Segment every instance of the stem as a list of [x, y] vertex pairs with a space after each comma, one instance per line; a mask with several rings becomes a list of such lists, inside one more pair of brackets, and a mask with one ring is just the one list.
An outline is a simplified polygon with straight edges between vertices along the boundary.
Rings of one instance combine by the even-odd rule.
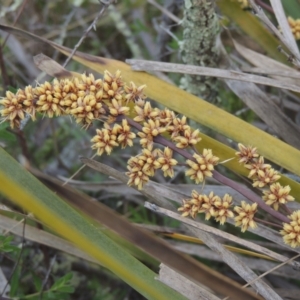
[[264, 224], [275, 227], [282, 229], [282, 226], [278, 224], [270, 222], [254, 217], [254, 219], [256, 222]]

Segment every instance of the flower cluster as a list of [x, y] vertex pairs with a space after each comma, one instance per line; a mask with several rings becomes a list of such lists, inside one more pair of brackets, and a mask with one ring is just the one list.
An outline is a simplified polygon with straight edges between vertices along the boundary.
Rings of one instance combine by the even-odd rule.
[[250, 170], [248, 177], [254, 181], [253, 186], [261, 188], [265, 187], [269, 187], [269, 189], [263, 191], [263, 199], [267, 205], [273, 206], [273, 209], [278, 210], [280, 204], [285, 204], [290, 201], [293, 201], [295, 198], [289, 195], [291, 188], [288, 186], [283, 187], [277, 182], [281, 177], [277, 171], [268, 164], [264, 163], [264, 157], [259, 155], [256, 148], [249, 146], [247, 147], [241, 144], [238, 144], [239, 152], [235, 152], [239, 159], [239, 162], [244, 164], [244, 167]]
[[208, 220], [212, 217], [218, 222], [222, 225], [226, 222], [227, 218], [233, 218], [234, 215], [230, 208], [232, 204], [232, 197], [226, 194], [221, 198], [212, 192], [208, 195], [203, 194], [199, 194], [197, 191], [193, 190], [191, 195], [191, 199], [187, 199], [183, 200], [183, 205], [177, 209], [181, 211], [183, 217], [192, 216], [190, 217], [195, 218], [198, 213], [205, 213], [205, 219]]
[[30, 115], [33, 121], [36, 119], [36, 112], [51, 118], [55, 116], [66, 115], [70, 115], [74, 117], [77, 123], [81, 123], [84, 127], [88, 127], [96, 119], [105, 119], [114, 120], [117, 116], [127, 114], [130, 109], [124, 105], [130, 101], [139, 101], [145, 98], [143, 91], [145, 86], [137, 87], [131, 82], [129, 86], [125, 86], [121, 78], [120, 70], [113, 75], [106, 70], [103, 79], [95, 79], [92, 74], [87, 75], [83, 74], [77, 77], [62, 80], [54, 79], [52, 83], [48, 82], [38, 85], [34, 88], [28, 85], [24, 90], [19, 89], [15, 94], [9, 91], [6, 92], [6, 96], [0, 100], [2, 106], [1, 113], [3, 121], [9, 121], [12, 128], [20, 126], [21, 120], [25, 118], [26, 113]]
[[[268, 189], [263, 190], [263, 199], [267, 205], [271, 206], [276, 211], [279, 209], [280, 205], [284, 205], [290, 201], [294, 201], [294, 197], [289, 194], [291, 190], [290, 186], [283, 186], [278, 182], [280, 175], [268, 164], [264, 164], [264, 158], [257, 153], [257, 149], [250, 146], [247, 147], [241, 144], [238, 145], [240, 151], [235, 154], [239, 157], [239, 162], [244, 164], [244, 165], [250, 172], [248, 177], [254, 180], [253, 186], [258, 187], [268, 187]], [[300, 210], [293, 212], [288, 218], [292, 221], [289, 223], [283, 223], [283, 230], [280, 232], [283, 236], [284, 242], [292, 247], [296, 247], [300, 246]], [[241, 217], [245, 214], [255, 214], [258, 205], [255, 203], [251, 205], [244, 203], [242, 203], [243, 213], [241, 210], [237, 211]], [[250, 227], [254, 228], [255, 224], [253, 220], [248, 216], [249, 221], [242, 218], [240, 219], [234, 219], [242, 224], [242, 231], [246, 231], [247, 221]]]
[[172, 158], [173, 154], [173, 151], [167, 147], [162, 151], [159, 149], [150, 150], [146, 148], [143, 149], [141, 154], [138, 155], [129, 159], [127, 167], [129, 171], [125, 174], [130, 177], [129, 178], [128, 186], [135, 185], [139, 188], [137, 189], [142, 189], [144, 184], [148, 182], [150, 177], [154, 176], [156, 170], [160, 169], [164, 172], [164, 176], [174, 177], [174, 172], [173, 167], [177, 165], [178, 162]]
[[[227, 218], [234, 218], [236, 226], [242, 226], [242, 232], [246, 231], [250, 227], [255, 229], [257, 225], [253, 219], [255, 214], [257, 210], [257, 204], [255, 203], [251, 205], [246, 203], [245, 201], [241, 201], [241, 207], [237, 206], [236, 205], [232, 211], [232, 197], [226, 193], [222, 198], [216, 195], [212, 192], [208, 195], [203, 194], [199, 194], [197, 191], [193, 190], [191, 195], [191, 199], [184, 199], [182, 206], [177, 209], [181, 212], [183, 217], [191, 216], [192, 218], [196, 217], [198, 213], [205, 213], [205, 219], [208, 220], [212, 217], [218, 222], [222, 225], [227, 221]], [[237, 215], [235, 216], [234, 211]]]
[[193, 156], [195, 160], [195, 161], [191, 160], [187, 160], [187, 164], [191, 168], [187, 170], [185, 174], [188, 176], [198, 184], [198, 183], [203, 182], [204, 178], [207, 177], [212, 177], [212, 172], [219, 159], [218, 157], [214, 156], [213, 155], [211, 150], [209, 149], [204, 149], [202, 154], [200, 155], [195, 153]]
[[293, 18], [289, 16], [287, 19], [290, 27], [295, 39], [298, 40], [300, 40], [300, 19], [293, 19]]
[[[0, 101], [3, 107], [0, 111], [3, 121], [10, 121], [11, 128], [18, 127], [28, 113], [34, 121], [38, 113], [51, 118], [55, 116], [70, 115], [86, 129], [96, 120], [101, 120], [105, 124], [100, 128], [96, 129], [96, 135], [91, 139], [92, 149], [96, 150], [98, 155], [111, 154], [114, 148], [119, 146], [123, 148], [133, 145], [133, 140], [138, 137], [142, 149], [142, 153], [128, 160], [128, 170], [127, 174], [129, 178], [128, 184], [137, 186], [140, 190], [150, 177], [154, 176], [157, 169], [161, 169], [165, 176], [173, 177], [177, 161], [173, 157], [174, 152], [187, 148], [194, 150], [194, 146], [201, 140], [199, 130], [193, 130], [188, 124], [185, 116], [180, 118], [172, 111], [166, 108], [162, 110], [152, 107], [150, 102], [146, 102], [144, 92], [145, 85], [137, 87], [132, 81], [128, 86], [122, 79], [120, 71], [112, 74], [106, 70], [102, 79], [97, 79], [91, 74], [87, 75], [83, 74], [75, 77], [59, 80], [54, 78], [53, 82], [46, 82], [35, 87], [29, 86], [23, 90], [19, 90], [15, 93], [7, 92], [5, 97]], [[187, 164], [189, 168], [185, 174], [197, 183], [201, 182], [207, 177], [211, 177], [215, 166], [219, 159], [213, 155], [211, 149], [204, 149], [202, 154], [186, 152]], [[155, 143], [162, 144], [164, 148], [154, 148]], [[129, 102], [134, 102], [134, 107], [130, 110]], [[127, 117], [131, 113], [133, 120]]]

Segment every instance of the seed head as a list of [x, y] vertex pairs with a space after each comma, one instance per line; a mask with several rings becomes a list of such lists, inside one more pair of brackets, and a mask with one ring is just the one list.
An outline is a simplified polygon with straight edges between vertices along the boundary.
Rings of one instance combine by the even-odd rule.
[[187, 200], [183, 200], [183, 202], [182, 206], [178, 208], [178, 211], [182, 212], [181, 216], [184, 217], [186, 217], [190, 215], [194, 218], [195, 218], [196, 214], [192, 209], [193, 209], [193, 205], [190, 201], [189, 199]]

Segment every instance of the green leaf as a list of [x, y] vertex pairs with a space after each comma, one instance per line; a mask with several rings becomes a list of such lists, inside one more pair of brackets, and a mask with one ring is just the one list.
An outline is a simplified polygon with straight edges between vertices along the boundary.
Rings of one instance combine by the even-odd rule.
[[72, 278], [73, 277], [73, 273], [71, 272], [62, 277], [56, 280], [54, 284], [52, 285], [51, 289], [52, 291], [57, 290], [58, 290], [62, 287], [68, 284], [69, 284], [69, 282]]

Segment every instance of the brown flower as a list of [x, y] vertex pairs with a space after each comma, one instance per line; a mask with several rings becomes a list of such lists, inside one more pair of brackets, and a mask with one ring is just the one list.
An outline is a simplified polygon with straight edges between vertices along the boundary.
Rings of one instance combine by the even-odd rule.
[[150, 135], [154, 137], [166, 131], [166, 129], [165, 127], [161, 127], [160, 121], [158, 120], [152, 120], [150, 119], [146, 122], [144, 122], [144, 126], [143, 126], [142, 130], [146, 135]]
[[106, 112], [102, 105], [102, 103], [97, 101], [94, 95], [89, 94], [83, 97], [79, 97], [76, 101], [77, 102], [73, 102], [70, 108], [69, 112], [75, 119], [77, 124], [78, 123], [83, 123], [84, 127], [88, 127], [94, 119], [98, 119], [104, 116]]
[[148, 148], [146, 149], [152, 150], [153, 146], [153, 136], [151, 134], [147, 134], [143, 132], [138, 132], [137, 134], [140, 138], [140, 143], [143, 148]]
[[120, 100], [112, 99], [111, 103], [108, 104], [109, 109], [109, 113], [114, 117], [117, 117], [119, 115], [124, 115], [128, 114], [129, 110], [129, 107], [125, 106], [123, 106], [122, 100]]
[[131, 157], [128, 161], [127, 169], [130, 171], [125, 173], [129, 178], [128, 183], [126, 183], [130, 186], [134, 185], [138, 187], [139, 190], [141, 190], [145, 184], [149, 181], [149, 177], [143, 170], [144, 164], [145, 166], [145, 161], [139, 158], [141, 157], [137, 156], [135, 157]]
[[241, 207], [237, 206], [234, 207], [234, 211], [239, 215], [235, 217], [235, 226], [241, 226], [241, 232], [245, 232], [249, 227], [255, 229], [257, 226], [256, 222], [253, 220], [254, 216], [257, 211], [257, 203], [249, 204], [248, 204], [244, 201], [241, 202]]
[[293, 248], [299, 247], [300, 245], [300, 210], [296, 211], [295, 211], [289, 216], [287, 217], [292, 221], [289, 223], [283, 223], [283, 230], [280, 231], [281, 235], [283, 235], [284, 242], [289, 245]]
[[[189, 125], [187, 123], [187, 119], [184, 115], [181, 119], [176, 117], [172, 118], [170, 123], [168, 127], [168, 132], [172, 133], [171, 134], [171, 138], [175, 140], [175, 137], [182, 136], [180, 135], [184, 134], [185, 130], [188, 130], [185, 132], [189, 134], [187, 135], [191, 135], [191, 129]], [[188, 137], [182, 137], [181, 139], [177, 139], [182, 141], [188, 139]], [[197, 136], [197, 132], [194, 131], [195, 138]]]
[[265, 200], [266, 204], [272, 206], [276, 210], [278, 210], [279, 206], [279, 204], [284, 204], [290, 201], [293, 201], [294, 199], [295, 198], [290, 195], [289, 195], [291, 188], [288, 186], [282, 187], [279, 183], [275, 183], [271, 185], [269, 190], [263, 191], [264, 195], [262, 200]]
[[250, 172], [248, 176], [248, 178], [257, 177], [260, 172], [271, 168], [271, 165], [269, 164], [265, 164], [264, 161], [264, 157], [260, 156], [258, 159], [254, 159], [250, 162], [249, 163], [244, 165], [246, 168], [250, 170]]
[[168, 125], [168, 127], [167, 131], [170, 132], [169, 127], [169, 126], [174, 118], [175, 118], [175, 113], [172, 111], [166, 108], [163, 110], [158, 110], [159, 114], [158, 117], [162, 125]]
[[112, 100], [110, 99], [122, 100], [124, 91], [123, 92], [122, 87], [124, 84], [121, 78], [121, 73], [119, 70], [113, 75], [107, 71], [104, 72], [104, 75], [103, 80], [104, 78], [103, 87], [103, 92], [104, 90], [103, 98]]

